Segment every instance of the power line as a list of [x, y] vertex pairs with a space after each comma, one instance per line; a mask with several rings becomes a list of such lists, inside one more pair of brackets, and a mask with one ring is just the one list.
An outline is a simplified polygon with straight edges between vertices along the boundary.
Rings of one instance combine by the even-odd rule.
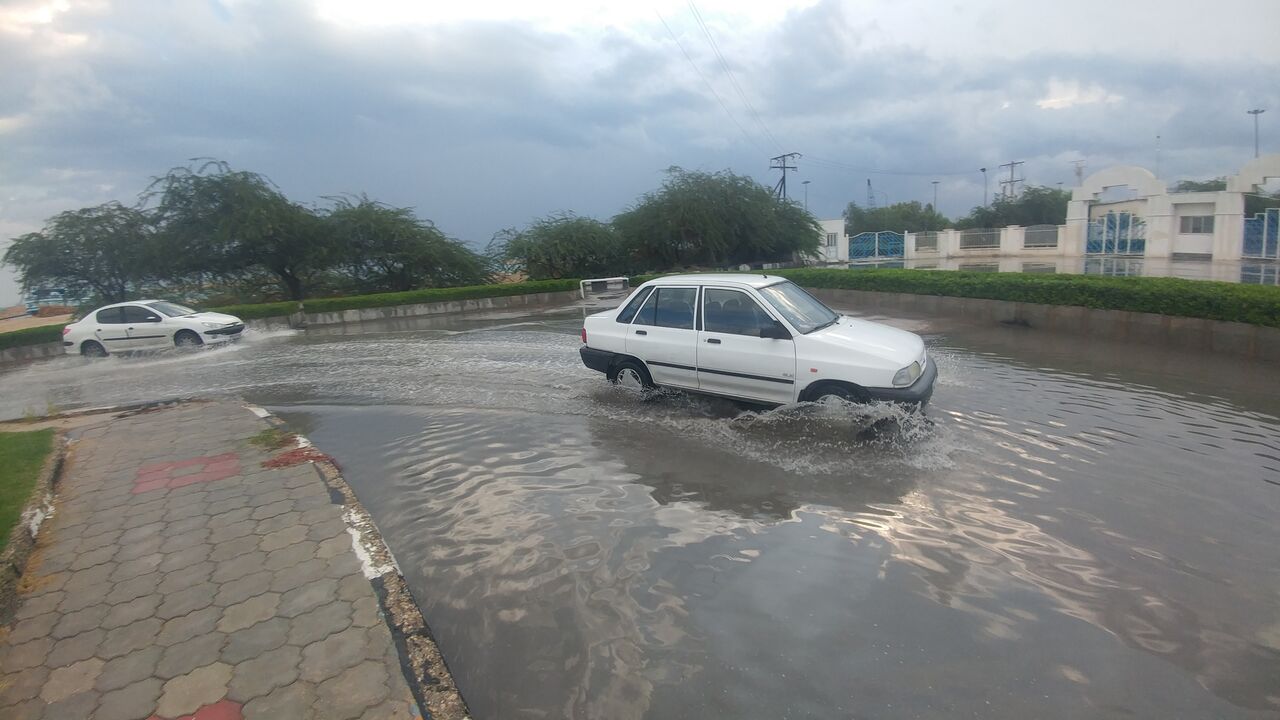
[[794, 170], [798, 169], [797, 166], [788, 164], [789, 161], [803, 157], [798, 153], [793, 152], [777, 156], [770, 159], [770, 169], [778, 169], [782, 171], [782, 175], [779, 181], [775, 186], [774, 190], [777, 197], [785, 201], [787, 198], [787, 189], [786, 182], [788, 169]]
[[1008, 163], [999, 165], [998, 168], [1009, 168], [1009, 179], [999, 181], [1002, 187], [1001, 192], [1001, 197], [1014, 198], [1017, 194], [1017, 183], [1023, 182], [1025, 178], [1019, 177], [1015, 178], [1015, 171], [1019, 166], [1023, 165], [1026, 161], [1012, 161]]
[[907, 176], [961, 176], [970, 175], [972, 171], [917, 171], [889, 170], [866, 166], [859, 166], [828, 159], [810, 154], [805, 154], [806, 160], [814, 164], [831, 169], [840, 170], [861, 174], [866, 173], [880, 175]]
[[750, 142], [762, 150], [766, 150], [741, 124], [729, 109], [713, 86], [694, 61], [659, 11], [654, 7], [654, 11], [671, 37], [675, 42], [690, 65], [702, 80], [717, 102], [734, 124]]
[[763, 133], [776, 148], [781, 150], [782, 146], [770, 130], [752, 104], [738, 81], [735, 74], [720, 49], [707, 24], [693, 0], [687, 0], [691, 13], [724, 71], [729, 78], [738, 95]]

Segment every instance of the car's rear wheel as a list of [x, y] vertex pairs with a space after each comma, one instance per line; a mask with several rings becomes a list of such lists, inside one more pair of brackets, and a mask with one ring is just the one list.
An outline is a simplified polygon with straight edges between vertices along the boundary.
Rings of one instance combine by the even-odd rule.
[[608, 380], [612, 383], [621, 387], [638, 391], [652, 390], [655, 386], [646, 368], [640, 362], [630, 359], [624, 359], [613, 366], [607, 375]]
[[108, 353], [100, 343], [91, 340], [83, 343], [81, 347], [81, 355], [85, 357], [96, 357], [94, 358], [106, 357]]
[[195, 332], [188, 330], [179, 330], [174, 337], [174, 343], [177, 348], [191, 348], [198, 347], [204, 344], [203, 340]]

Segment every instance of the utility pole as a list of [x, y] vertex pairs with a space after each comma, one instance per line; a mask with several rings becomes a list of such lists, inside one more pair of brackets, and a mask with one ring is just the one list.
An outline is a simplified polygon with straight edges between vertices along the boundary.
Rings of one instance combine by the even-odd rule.
[[867, 200], [868, 208], [873, 210], [876, 209], [876, 202], [871, 180], [869, 177], [866, 182], [867, 188]]
[[1255, 158], [1259, 158], [1259, 131], [1258, 116], [1263, 113], [1266, 109], [1256, 108], [1245, 111], [1249, 114], [1253, 116], [1255, 129]]
[[801, 182], [804, 187], [804, 209], [808, 212], [808, 186], [811, 181], [809, 180], [805, 180]]
[[937, 212], [937, 203], [938, 201], [937, 197], [939, 181], [931, 181], [933, 188], [933, 201], [932, 208], [935, 213]]
[[787, 198], [787, 188], [786, 184], [787, 170], [794, 170], [799, 169], [794, 165], [787, 164], [789, 161], [793, 161], [803, 156], [799, 153], [792, 152], [777, 156], [770, 159], [770, 169], [782, 170], [781, 178], [774, 188], [775, 196], [785, 201]]
[[984, 188], [984, 198], [983, 205], [985, 208], [988, 204], [988, 191], [987, 170], [986, 166], [979, 169], [982, 174], [983, 178]]
[[1015, 178], [1015, 170], [1025, 162], [1023, 161], [1013, 161], [999, 166], [1001, 168], [1009, 167], [1009, 178], [1007, 181], [1001, 180], [1002, 189], [1001, 196], [1007, 198], [1011, 199], [1016, 196], [1017, 189], [1016, 183], [1023, 181], [1023, 178]]
[[1085, 160], [1076, 160], [1073, 161], [1075, 177], [1076, 177], [1076, 186], [1078, 187], [1082, 185], [1085, 165]]

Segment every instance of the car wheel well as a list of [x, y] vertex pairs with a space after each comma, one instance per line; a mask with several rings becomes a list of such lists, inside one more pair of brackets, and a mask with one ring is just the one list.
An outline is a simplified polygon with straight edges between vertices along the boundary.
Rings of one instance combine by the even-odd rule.
[[103, 345], [95, 340], [84, 340], [80, 345], [80, 355], [90, 357], [103, 357], [107, 355], [107, 351]]
[[836, 380], [819, 380], [806, 387], [800, 394], [800, 401], [816, 401], [835, 388], [841, 389], [850, 394], [855, 401], [862, 402], [868, 402], [871, 396], [864, 387], [851, 382]]
[[180, 338], [187, 337], [193, 338], [194, 342], [188, 343], [193, 346], [204, 345], [203, 340], [197, 332], [190, 329], [184, 328], [174, 332], [174, 345], [182, 345]]
[[645, 362], [634, 356], [619, 354], [612, 361], [607, 371], [606, 375], [611, 381], [615, 380], [622, 367], [629, 364], [635, 365], [641, 372], [646, 385], [651, 387], [654, 386], [651, 374]]

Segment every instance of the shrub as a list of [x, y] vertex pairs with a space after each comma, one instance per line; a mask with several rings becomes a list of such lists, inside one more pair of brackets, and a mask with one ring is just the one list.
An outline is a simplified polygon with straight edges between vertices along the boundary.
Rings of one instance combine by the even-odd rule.
[[295, 301], [282, 301], [280, 302], [225, 306], [208, 309], [212, 312], [218, 312], [233, 315], [243, 320], [257, 319], [287, 316], [297, 311], [299, 304]]
[[977, 298], [1139, 312], [1237, 322], [1280, 328], [1280, 287], [1170, 278], [1129, 277], [1121, 278], [1097, 276], [888, 269], [847, 270], [843, 269], [791, 269], [770, 272], [790, 279], [803, 287], [875, 291]]
[[0, 333], [0, 350], [15, 347], [34, 345], [61, 341], [62, 331], [65, 325], [58, 324], [27, 328], [8, 332]]

